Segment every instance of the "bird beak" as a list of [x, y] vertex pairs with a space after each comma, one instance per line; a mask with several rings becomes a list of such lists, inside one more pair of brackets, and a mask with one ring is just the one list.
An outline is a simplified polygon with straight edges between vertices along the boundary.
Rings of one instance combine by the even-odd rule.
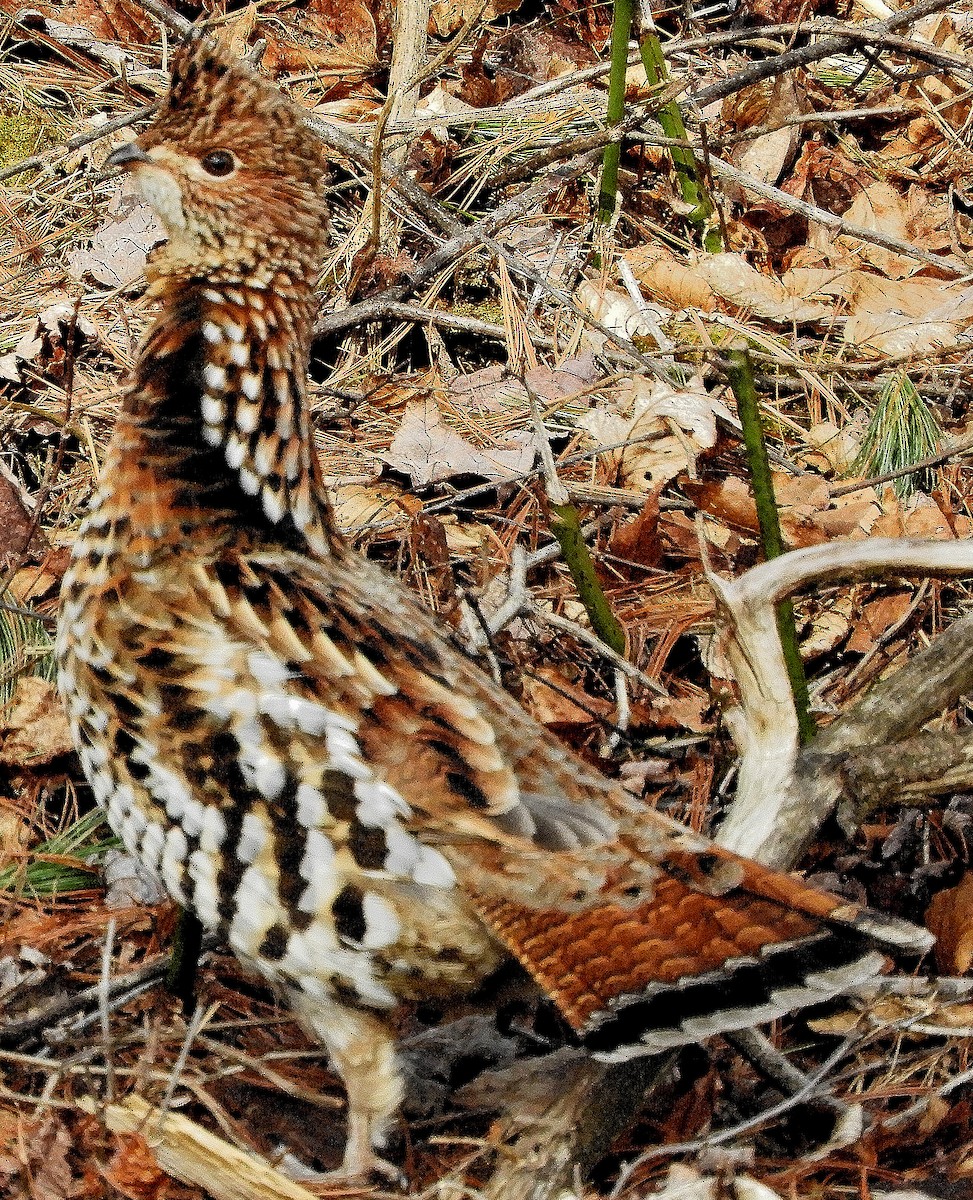
[[152, 161], [147, 153], [135, 142], [131, 142], [122, 146], [111, 154], [105, 161], [105, 166], [126, 168], [141, 164], [149, 163]]

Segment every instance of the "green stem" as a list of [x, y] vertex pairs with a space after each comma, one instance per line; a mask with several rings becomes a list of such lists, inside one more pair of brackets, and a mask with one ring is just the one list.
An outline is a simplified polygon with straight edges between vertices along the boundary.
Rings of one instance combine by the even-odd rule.
[[552, 503], [554, 518], [551, 522], [551, 529], [560, 544], [563, 556], [571, 574], [594, 631], [603, 642], [620, 655], [624, 655], [626, 643], [624, 628], [613, 612], [596, 575], [593, 562], [584, 539], [578, 514], [573, 505]]
[[[729, 381], [736, 401], [752, 483], [765, 557], [769, 560], [784, 553], [784, 545], [750, 356], [747, 350], [730, 350], [729, 355]], [[777, 622], [784, 658], [794, 698], [801, 743], [806, 744], [815, 737], [816, 727], [810, 714], [808, 686], [799, 648], [791, 601], [783, 601], [777, 607]]]
[[[634, 0], [614, 0], [611, 46], [611, 58], [607, 107], [607, 124], [609, 128], [620, 123], [624, 114], [624, 108], [628, 45], [630, 39], [634, 12]], [[614, 217], [616, 200], [621, 149], [621, 142], [612, 142], [604, 148], [598, 218], [602, 224], [609, 224]]]
[[[686, 218], [701, 231], [704, 248], [711, 253], [721, 253], [723, 245], [719, 230], [713, 224], [715, 206], [700, 176], [699, 167], [694, 153], [688, 144], [688, 135], [679, 106], [675, 100], [671, 100], [660, 108], [656, 114], [666, 136], [685, 144], [671, 147], [670, 151], [683, 199], [693, 207]], [[648, 83], [653, 87], [661, 87], [668, 82], [669, 76], [658, 35], [651, 29], [643, 29], [639, 39], [639, 48]]]

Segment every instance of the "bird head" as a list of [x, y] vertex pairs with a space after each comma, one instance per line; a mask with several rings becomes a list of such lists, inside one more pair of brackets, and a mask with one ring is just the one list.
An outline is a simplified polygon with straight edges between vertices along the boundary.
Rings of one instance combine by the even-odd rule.
[[154, 208], [169, 237], [168, 269], [213, 276], [231, 275], [245, 281], [249, 273], [267, 269], [267, 264], [313, 273], [320, 261], [327, 233], [327, 215], [322, 195], [325, 163], [322, 145], [304, 123], [301, 112], [274, 87], [238, 61], [232, 61], [210, 36], [195, 34], [173, 56], [171, 87], [152, 124], [134, 141], [114, 152], [106, 162], [131, 172], [140, 195]]

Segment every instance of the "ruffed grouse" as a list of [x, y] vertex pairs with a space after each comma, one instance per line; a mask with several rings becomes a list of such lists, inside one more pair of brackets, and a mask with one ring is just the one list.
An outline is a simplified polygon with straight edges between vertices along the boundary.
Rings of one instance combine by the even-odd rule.
[[322, 148], [288, 100], [204, 37], [195, 36], [174, 57], [171, 90], [150, 128], [108, 160], [129, 170], [166, 227], [168, 243], [151, 270], [162, 312], [143, 345], [64, 584], [58, 643], [60, 682], [85, 775], [127, 848], [160, 875], [171, 894], [285, 996], [306, 1028], [324, 1044], [348, 1091], [349, 1129], [344, 1168], [350, 1175], [373, 1169], [403, 1092], [388, 1016], [399, 1001], [461, 994], [514, 955], [593, 1051], [624, 1057], [759, 1023], [852, 986], [882, 968], [881, 944], [919, 947], [922, 934], [729, 854], [634, 802], [618, 787], [567, 751], [446, 640], [437, 624], [395, 580], [346, 548], [333, 523], [312, 443], [305, 384], [315, 300], [313, 287], [326, 236]]

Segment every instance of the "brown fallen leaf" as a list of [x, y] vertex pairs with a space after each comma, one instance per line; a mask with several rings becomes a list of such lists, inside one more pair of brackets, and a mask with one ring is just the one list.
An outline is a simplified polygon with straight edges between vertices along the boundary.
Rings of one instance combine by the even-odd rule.
[[150, 1147], [141, 1133], [117, 1134], [118, 1146], [110, 1162], [102, 1170], [105, 1179], [128, 1200], [163, 1200], [167, 1191], [171, 1190], [171, 1178], [162, 1171]]
[[490, 0], [484, 10], [481, 0], [434, 0], [430, 8], [430, 25], [438, 37], [445, 39], [460, 29], [465, 22], [479, 19], [486, 23], [496, 20], [498, 16], [514, 11], [519, 8], [522, 0]]
[[663, 547], [659, 529], [659, 491], [649, 494], [644, 505], [632, 520], [616, 527], [611, 536], [609, 546], [611, 553], [627, 563], [636, 564], [647, 567], [657, 567], [661, 560]]
[[911, 593], [902, 592], [890, 595], [881, 596], [865, 604], [858, 613], [853, 622], [852, 632], [846, 647], [850, 653], [867, 653], [873, 649], [877, 641], [907, 613], [912, 600]]
[[[843, 216], [848, 223], [906, 241], [911, 241], [908, 206], [902, 196], [886, 181], [878, 181], [871, 184], [857, 196]], [[854, 249], [865, 261], [871, 263], [883, 276], [898, 279], [907, 277], [916, 267], [913, 260], [880, 246], [861, 242], [849, 236], [842, 235], [838, 240], [840, 245]]]
[[421, 510], [421, 504], [394, 481], [384, 480], [374, 483], [331, 483], [332, 504], [339, 528], [356, 537], [366, 530], [370, 541], [397, 540], [408, 523], [410, 516]]
[[[607, 716], [611, 712], [610, 705], [602, 699], [595, 699], [574, 686], [563, 674], [551, 667], [540, 667], [536, 673], [537, 677], [524, 679], [524, 699], [533, 716], [544, 725], [590, 724], [593, 710]], [[574, 697], [582, 703], [576, 703]]]
[[10, 704], [0, 716], [0, 764], [21, 768], [36, 768], [72, 751], [73, 745], [67, 721], [60, 701], [52, 684], [36, 676], [24, 676], [19, 680]]
[[453, 429], [446, 426], [435, 402], [428, 397], [424, 402], [409, 404], [389, 451], [383, 457], [391, 467], [410, 475], [414, 485], [419, 487], [460, 475], [471, 475], [494, 481], [509, 479], [530, 471], [535, 455], [533, 440], [511, 448], [478, 448]]
[[[738, 143], [733, 149], [730, 156], [731, 161], [745, 173], [766, 183], [777, 184], [786, 167], [793, 161], [800, 144], [799, 126], [789, 122], [788, 118], [801, 116], [808, 108], [806, 95], [791, 73], [784, 72], [765, 87], [758, 85], [744, 91], [757, 93], [758, 101], [754, 104], [741, 103], [743, 94], [735, 98], [737, 119], [733, 124], [737, 130], [741, 131], [764, 125], [779, 125], [775, 130]], [[742, 189], [730, 188], [726, 191], [736, 199], [742, 199]]]
[[813, 613], [810, 624], [801, 641], [801, 652], [806, 661], [829, 653], [845, 640], [851, 630], [854, 607], [851, 595], [840, 595], [832, 602]]
[[925, 914], [925, 925], [937, 938], [934, 951], [937, 966], [942, 973], [948, 975], [964, 975], [973, 963], [973, 872], [968, 871], [958, 885], [940, 892], [934, 897]]
[[43, 552], [46, 547], [46, 541], [41, 531], [36, 528], [32, 516], [28, 513], [12, 485], [0, 475], [0, 570], [7, 571], [11, 566], [20, 565], [29, 552]]
[[154, 23], [147, 11], [141, 8], [139, 4], [118, 0], [78, 0], [75, 9], [77, 21], [99, 38], [129, 46], [151, 44], [156, 32]]
[[345, 82], [364, 79], [379, 68], [379, 34], [375, 17], [361, 0], [311, 0], [306, 9], [289, 8], [287, 23], [283, 25], [278, 16], [257, 23], [260, 34], [268, 40], [263, 62], [269, 72], [276, 74], [316, 71], [323, 75], [339, 76]]
[[831, 321], [834, 314], [834, 305], [807, 299], [805, 294], [792, 292], [781, 280], [761, 273], [754, 268], [740, 255], [728, 253], [700, 257], [698, 268], [700, 275], [715, 294], [737, 308], [755, 313], [768, 320], [784, 324]]
[[695, 266], [688, 266], [673, 255], [665, 247], [651, 243], [626, 250], [625, 258], [645, 293], [673, 309], [697, 308], [706, 312], [717, 310], [718, 303], [709, 284], [702, 278]]

